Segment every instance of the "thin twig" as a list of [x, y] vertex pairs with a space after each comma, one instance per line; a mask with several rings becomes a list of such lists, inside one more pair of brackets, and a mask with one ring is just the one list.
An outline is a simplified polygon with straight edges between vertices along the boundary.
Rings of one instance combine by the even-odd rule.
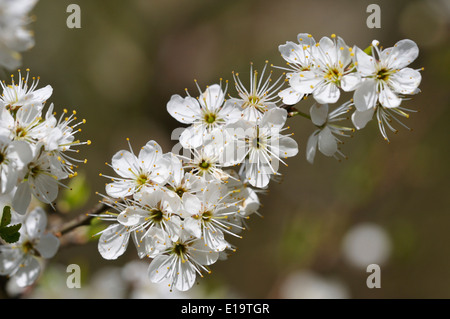
[[79, 215], [75, 218], [62, 225], [55, 233], [59, 237], [64, 235], [68, 233], [81, 226], [85, 226], [90, 224], [91, 220], [95, 217], [95, 215], [100, 213], [108, 209], [108, 207], [104, 202], [100, 202], [95, 206], [87, 212]]

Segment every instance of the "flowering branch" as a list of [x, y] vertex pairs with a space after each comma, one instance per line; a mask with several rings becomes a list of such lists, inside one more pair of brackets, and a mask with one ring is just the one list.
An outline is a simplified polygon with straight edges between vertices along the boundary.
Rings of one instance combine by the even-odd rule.
[[[202, 87], [195, 81], [198, 92], [192, 96], [186, 88], [186, 95], [173, 94], [166, 106], [167, 112], [185, 127], [178, 131], [178, 145], [166, 153], [156, 141], [150, 140], [135, 153], [129, 139], [127, 150], [119, 150], [107, 165], [114, 170], [114, 175], [99, 174], [109, 179], [100, 203], [87, 212], [60, 226], [53, 232], [46, 233], [47, 215], [42, 208], [29, 209], [32, 197], [53, 207], [63, 180], [77, 176], [78, 165], [88, 161], [71, 156], [79, 152], [78, 146], [91, 144], [74, 138], [85, 120], [79, 121], [75, 111], [65, 110], [58, 119], [52, 103], [45, 113], [44, 108], [53, 91], [50, 85], [38, 89], [39, 78], [30, 77], [28, 68], [24, 77], [20, 71], [17, 81], [12, 74], [10, 86], [1, 81], [0, 116], [0, 210], [6, 214], [0, 221], [0, 233], [5, 242], [0, 248], [0, 275], [8, 275], [21, 287], [31, 286], [37, 279], [40, 272], [39, 258], [51, 259], [60, 247], [60, 239], [79, 227], [89, 225], [94, 216], [111, 224], [99, 233], [98, 253], [105, 259], [115, 260], [124, 254], [130, 242], [136, 247], [138, 257], [150, 259], [149, 278], [154, 283], [166, 282], [170, 287], [182, 291], [189, 290], [198, 278], [211, 273], [210, 266], [237, 250], [228, 237], [242, 238], [241, 233], [247, 229], [247, 220], [260, 209], [260, 194], [267, 190], [271, 182], [279, 177], [280, 164], [287, 166], [287, 159], [298, 155], [298, 145], [285, 125], [288, 117], [300, 116], [309, 120], [316, 128], [309, 137], [306, 146], [306, 160], [312, 164], [318, 150], [327, 157], [347, 157], [340, 151], [341, 137], [346, 137], [363, 128], [375, 117], [384, 140], [388, 140], [387, 131], [397, 132], [392, 122], [405, 126], [398, 117], [409, 117], [410, 110], [401, 106], [406, 96], [420, 93], [421, 71], [406, 67], [417, 58], [419, 50], [415, 42], [407, 39], [397, 42], [393, 47], [382, 50], [376, 40], [364, 51], [355, 46], [349, 47], [340, 36], [323, 37], [317, 42], [309, 33], [299, 33], [295, 42], [288, 41], [278, 48], [288, 67], [271, 67], [285, 71], [275, 79], [267, 61], [260, 72], [250, 64], [249, 84], [245, 85], [237, 72], [232, 72], [235, 94], [228, 93], [228, 80]], [[314, 100], [307, 113], [295, 108], [309, 96]], [[337, 104], [342, 92], [353, 92], [353, 99]], [[341, 123], [350, 119], [353, 126]]]
[[57, 230], [53, 231], [56, 236], [61, 237], [79, 227], [84, 226], [88, 226], [96, 215], [100, 214], [109, 208], [104, 202], [100, 202], [85, 213], [79, 215], [73, 219], [61, 225]]

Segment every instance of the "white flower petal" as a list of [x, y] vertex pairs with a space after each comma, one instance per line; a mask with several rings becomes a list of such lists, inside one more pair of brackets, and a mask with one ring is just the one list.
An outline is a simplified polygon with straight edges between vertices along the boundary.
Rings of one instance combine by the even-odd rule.
[[157, 160], [163, 155], [162, 150], [159, 144], [152, 140], [148, 142], [147, 142], [145, 146], [142, 147], [140, 151], [138, 156], [139, 166], [146, 172], [150, 171]]
[[40, 272], [40, 265], [38, 261], [34, 258], [30, 256], [29, 256], [24, 263], [14, 275], [14, 279], [19, 287], [26, 287], [32, 285], [36, 280], [39, 276]]
[[32, 150], [30, 146], [27, 142], [21, 141], [13, 141], [10, 145], [8, 149], [8, 157], [12, 157], [10, 158], [15, 161], [16, 164], [19, 169], [27, 165], [33, 158], [33, 154]]
[[189, 252], [191, 256], [191, 258], [197, 262], [202, 265], [211, 265], [215, 263], [218, 259], [219, 255], [219, 253], [215, 251], [211, 251], [205, 250], [205, 245], [204, 241], [200, 240], [193, 242], [192, 248], [194, 248]]
[[124, 226], [134, 226], [140, 224], [144, 220], [147, 213], [135, 207], [128, 207], [122, 212], [121, 212], [117, 218], [117, 221]]
[[124, 181], [118, 180], [120, 181], [115, 181], [112, 183], [107, 184], [105, 188], [107, 195], [112, 197], [113, 198], [123, 198], [127, 196], [132, 195], [134, 191], [134, 183], [130, 181]]
[[34, 91], [27, 97], [31, 104], [32, 103], [38, 104], [42, 104], [45, 102], [49, 99], [53, 92], [53, 88], [49, 85], [48, 85], [43, 88]]
[[326, 123], [328, 116], [328, 112], [329, 108], [328, 104], [323, 104], [315, 103], [311, 106], [310, 110], [311, 120], [315, 126], [321, 126]]
[[287, 88], [278, 93], [278, 95], [282, 100], [284, 104], [289, 105], [293, 105], [298, 103], [304, 96], [304, 94], [300, 92], [298, 92], [292, 88]]
[[341, 87], [344, 91], [348, 92], [353, 91], [357, 88], [361, 81], [360, 75], [357, 73], [350, 73], [348, 74], [343, 76], [341, 80]]
[[196, 276], [196, 271], [194, 267], [196, 267], [190, 262], [186, 262], [184, 263], [178, 263], [178, 268], [176, 273], [174, 272], [173, 276], [175, 276], [174, 281], [174, 285], [177, 290], [182, 291], [186, 291], [190, 289], [195, 284]]
[[9, 275], [18, 269], [19, 265], [20, 265], [24, 258], [24, 254], [23, 254], [22, 250], [9, 247], [8, 248], [4, 247], [6, 248], [0, 250], [0, 275]]
[[266, 127], [272, 129], [276, 129], [281, 130], [285, 124], [285, 123], [287, 119], [287, 112], [285, 109], [279, 108], [275, 108], [266, 112], [261, 120], [260, 126], [262, 127]]
[[264, 188], [269, 184], [271, 177], [273, 173], [269, 165], [267, 164], [256, 164], [247, 163], [245, 166], [245, 175], [250, 184], [251, 185], [258, 188]]
[[390, 85], [394, 90], [396, 92], [402, 94], [415, 94], [416, 91], [421, 82], [421, 75], [419, 71], [409, 68], [404, 68], [390, 76]]
[[307, 33], [300, 33], [297, 35], [297, 39], [300, 45], [303, 46], [311, 47], [315, 45], [316, 43], [315, 39], [309, 34]]
[[298, 92], [305, 94], [309, 94], [313, 92], [315, 88], [322, 80], [315, 72], [311, 71], [300, 71], [302, 72], [294, 73], [292, 76], [289, 80], [289, 85], [293, 88]]
[[322, 82], [322, 84], [317, 86], [313, 92], [314, 99], [319, 103], [324, 104], [331, 103], [336, 103], [338, 100], [340, 96], [340, 91], [336, 84], [329, 82], [331, 83]]
[[417, 45], [414, 41], [408, 39], [404, 39], [397, 42], [389, 53], [386, 61], [385, 61], [390, 69], [400, 69], [405, 67], [414, 61], [418, 57], [419, 53], [419, 49]]
[[333, 64], [338, 61], [336, 46], [334, 41], [327, 37], [322, 37], [319, 42], [319, 46], [315, 47], [314, 46], [315, 53], [315, 57], [316, 55], [319, 59], [319, 63], [322, 64], [326, 63], [331, 64]]
[[193, 125], [189, 127], [185, 129], [184, 129], [180, 136], [179, 140], [181, 145], [183, 146], [183, 148], [191, 149], [199, 147], [205, 144], [205, 142], [209, 137], [207, 133], [206, 127], [203, 125]]
[[12, 205], [13, 209], [18, 213], [22, 215], [24, 215], [26, 212], [31, 201], [32, 194], [29, 186], [27, 182], [22, 182], [17, 188], [13, 198]]
[[133, 178], [136, 176], [132, 173], [139, 171], [138, 160], [135, 155], [130, 152], [126, 150], [121, 150], [116, 153], [112, 158], [111, 165], [115, 172], [122, 177], [127, 178]]
[[225, 95], [220, 85], [216, 84], [213, 84], [206, 89], [199, 98], [199, 101], [202, 106], [210, 111], [218, 110], [222, 105], [224, 101]]
[[335, 137], [332, 133], [330, 129], [326, 126], [321, 131], [318, 135], [318, 147], [320, 152], [327, 156], [331, 156], [335, 154], [337, 150], [337, 142]]
[[184, 193], [182, 199], [184, 207], [185, 212], [189, 215], [188, 216], [199, 214], [202, 208], [202, 204], [199, 198], [196, 196], [188, 193]]
[[305, 61], [304, 56], [303, 49], [297, 44], [293, 42], [289, 41], [288, 41], [283, 45], [279, 45], [278, 49], [282, 56], [287, 62], [296, 64], [300, 64], [304, 62]]
[[190, 124], [194, 122], [201, 114], [201, 109], [197, 99], [188, 96], [184, 98], [179, 95], [172, 95], [171, 99], [167, 104], [167, 110], [171, 116], [180, 122], [186, 124]]
[[125, 252], [128, 245], [129, 238], [129, 234], [126, 229], [126, 227], [120, 224], [115, 224], [109, 226], [102, 234], [99, 240], [98, 245], [98, 250], [102, 257], [108, 260], [113, 260], [119, 257]]
[[371, 56], [366, 53], [362, 50], [356, 46], [355, 46], [353, 50], [355, 57], [357, 69], [361, 76], [368, 76], [376, 74], [376, 61], [373, 56]]
[[367, 79], [361, 83], [361, 84], [356, 90], [353, 97], [355, 106], [358, 111], [365, 111], [374, 108], [378, 99], [378, 95], [376, 91], [376, 87], [377, 85], [375, 81], [371, 79]]
[[282, 136], [278, 141], [278, 146], [275, 141], [271, 146], [271, 151], [277, 155], [282, 158], [292, 157], [298, 154], [298, 146], [297, 142], [293, 139], [287, 136]]
[[320, 131], [321, 130], [316, 130], [313, 134], [312, 133], [308, 139], [306, 149], [306, 155], [307, 161], [313, 164], [317, 148], [318, 138], [318, 134]]
[[183, 226], [184, 230], [191, 234], [197, 238], [201, 238], [202, 236], [202, 230], [201, 221], [199, 218], [189, 217], [184, 219]]
[[24, 224], [27, 233], [30, 238], [35, 239], [40, 237], [44, 234], [47, 224], [47, 217], [46, 212], [40, 207], [38, 207], [33, 210], [26, 216]]
[[336, 45], [337, 57], [337, 62], [345, 67], [345, 66], [349, 65], [352, 61], [352, 60], [348, 45], [345, 42], [341, 37], [337, 37]]
[[398, 107], [401, 103], [402, 99], [395, 94], [386, 84], [383, 89], [380, 91], [379, 96], [379, 100], [381, 105], [388, 108], [393, 108]]
[[355, 127], [359, 130], [365, 127], [370, 120], [372, 119], [374, 114], [375, 108], [372, 108], [365, 111], [361, 111], [355, 110], [355, 111], [352, 115], [352, 121]]
[[148, 272], [149, 277], [152, 283], [159, 283], [167, 278], [169, 271], [168, 267], [170, 267], [173, 263], [174, 256], [170, 256], [164, 255], [160, 254], [162, 255], [157, 255], [152, 261], [149, 267]]
[[35, 248], [40, 254], [42, 258], [48, 259], [53, 257], [56, 253], [60, 245], [60, 243], [59, 239], [55, 236], [51, 234], [44, 234], [44, 235], [40, 237], [39, 241]]
[[53, 176], [48, 175], [44, 173], [39, 173], [33, 178], [29, 177], [29, 182], [31, 186], [31, 190], [34, 196], [41, 201], [45, 203], [51, 204], [57, 197], [59, 189], [57, 179]]

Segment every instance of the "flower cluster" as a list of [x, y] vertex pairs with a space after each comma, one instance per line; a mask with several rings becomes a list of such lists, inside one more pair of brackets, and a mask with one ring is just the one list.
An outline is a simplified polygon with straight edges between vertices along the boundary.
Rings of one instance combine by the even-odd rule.
[[2, 94], [0, 98], [0, 208], [3, 213], [0, 237], [7, 243], [1, 246], [0, 255], [0, 274], [15, 275], [19, 285], [26, 286], [32, 284], [39, 273], [39, 264], [35, 258], [49, 258], [53, 256], [59, 244], [58, 239], [52, 235], [43, 238], [46, 222], [45, 212], [39, 207], [33, 210], [30, 204], [33, 197], [42, 203], [52, 206], [57, 197], [60, 186], [67, 187], [60, 181], [77, 175], [76, 170], [79, 164], [87, 161], [74, 158], [70, 153], [78, 153], [76, 146], [90, 143], [90, 141], [81, 142], [74, 137], [81, 130], [78, 126], [87, 121], [77, 121], [76, 112], [70, 113], [66, 110], [57, 118], [52, 103], [44, 113], [45, 104], [54, 91], [50, 85], [38, 89], [39, 78], [30, 77], [29, 69], [24, 77], [19, 69], [17, 81], [11, 74], [11, 83], [1, 82]]
[[21, 63], [21, 53], [33, 47], [34, 43], [33, 33], [25, 28], [31, 21], [29, 14], [36, 4], [38, 0], [0, 0], [0, 65], [10, 70], [17, 69]]
[[[341, 142], [338, 136], [347, 136], [355, 129], [342, 126], [335, 122], [347, 119], [346, 113], [350, 112], [353, 105], [356, 109], [350, 117], [357, 130], [364, 128], [369, 121], [376, 116], [381, 134], [388, 141], [387, 129], [398, 132], [390, 122], [394, 121], [406, 127], [397, 117], [409, 118], [408, 110], [401, 105], [408, 95], [412, 95], [421, 91], [417, 88], [421, 81], [421, 71], [406, 67], [418, 57], [419, 50], [415, 42], [407, 39], [399, 41], [392, 47], [381, 49], [378, 41], [374, 40], [365, 51], [355, 46], [349, 47], [343, 39], [333, 34], [331, 38], [323, 36], [318, 43], [310, 34], [300, 33], [298, 37], [298, 43], [289, 41], [279, 47], [280, 54], [287, 62], [288, 68], [281, 68], [288, 71], [286, 78], [289, 87], [279, 92], [279, 96], [285, 105], [293, 105], [311, 95], [316, 103], [310, 108], [310, 115], [294, 110], [293, 114], [299, 114], [309, 118], [318, 129], [308, 139], [306, 154], [308, 161], [312, 163], [317, 149], [327, 156], [344, 156], [337, 147]], [[338, 102], [342, 92], [353, 92], [353, 98], [330, 112], [329, 104]]]
[[40, 258], [49, 259], [55, 255], [60, 245], [59, 239], [51, 233], [46, 233], [47, 221], [47, 214], [42, 208], [38, 207], [28, 213], [23, 220], [23, 225], [20, 229], [20, 237], [17, 242], [10, 244], [0, 246], [0, 275], [6, 275], [13, 279], [17, 286], [21, 287], [25, 287], [34, 283], [39, 276], [41, 272]]
[[[99, 252], [106, 259], [116, 259], [125, 252], [131, 237], [140, 258], [150, 257], [149, 276], [152, 282], [168, 282], [169, 287], [183, 291], [191, 289], [198, 275], [211, 272], [208, 266], [227, 256], [227, 252], [235, 250], [228, 237], [238, 237], [246, 227], [245, 220], [260, 208], [258, 193], [268, 187], [271, 180], [279, 176], [279, 164], [298, 153], [298, 145], [290, 134], [285, 134], [287, 118], [298, 114], [308, 118], [317, 128], [307, 141], [306, 159], [312, 163], [317, 150], [328, 156], [345, 156], [338, 148], [339, 136], [349, 136], [356, 129], [340, 125], [341, 120], [350, 119], [348, 113], [356, 106], [352, 119], [357, 129], [362, 129], [376, 112], [383, 136], [387, 139], [383, 123], [389, 122], [393, 114], [404, 114], [404, 110], [400, 105], [404, 95], [417, 93], [421, 77], [418, 71], [405, 67], [417, 57], [417, 46], [410, 40], [399, 41], [394, 47], [380, 51], [377, 41], [372, 43], [370, 55], [357, 47], [349, 48], [339, 36], [324, 37], [317, 43], [309, 34], [298, 34], [299, 45], [290, 41], [278, 48], [288, 64], [287, 72], [274, 80], [266, 62], [260, 73], [250, 65], [249, 87], [245, 86], [238, 73], [232, 73], [237, 95], [232, 97], [228, 92], [228, 81], [209, 85], [204, 90], [195, 82], [199, 94], [192, 97], [186, 88], [186, 96], [174, 94], [167, 103], [167, 111], [175, 120], [188, 126], [173, 133], [179, 143], [169, 152], [165, 153], [157, 142], [151, 140], [135, 154], [128, 140], [129, 150], [117, 151], [109, 165], [118, 176], [101, 175], [110, 179], [103, 200], [111, 209], [97, 217], [112, 222], [101, 234], [98, 245]], [[310, 107], [309, 114], [297, 110], [292, 106], [311, 95], [316, 102]], [[331, 110], [329, 105], [338, 102], [342, 91], [354, 93], [354, 98]]]
[[278, 175], [278, 162], [284, 163], [282, 159], [295, 156], [298, 151], [297, 144], [289, 135], [282, 134], [287, 117], [287, 111], [279, 107], [266, 94], [270, 80], [264, 83], [252, 72], [251, 90], [246, 90], [236, 76], [239, 98], [224, 99], [228, 87], [223, 88], [222, 83], [210, 85], [203, 92], [198, 85], [199, 96], [194, 98], [187, 91], [187, 96], [173, 95], [167, 105], [168, 113], [183, 124], [191, 124], [180, 133], [181, 155], [174, 152], [164, 153], [156, 141], [149, 141], [136, 155], [132, 149], [119, 151], [113, 157], [110, 166], [119, 176], [104, 176], [112, 180], [107, 186], [104, 202], [113, 209], [98, 217], [113, 222], [101, 234], [98, 245], [100, 254], [107, 259], [116, 259], [125, 252], [131, 237], [139, 256], [153, 258], [148, 271], [151, 281], [157, 283], [165, 281], [173, 288], [183, 291], [190, 289], [196, 281], [196, 276], [211, 272], [208, 266], [227, 256], [227, 252], [236, 250], [227, 237], [241, 237], [240, 233], [246, 228], [245, 220], [258, 211], [260, 204], [257, 192], [268, 186], [270, 179]]
[[59, 118], [55, 116], [53, 103], [44, 111], [45, 102], [52, 94], [53, 90], [50, 84], [38, 90], [39, 78], [30, 78], [29, 70], [25, 71], [27, 76], [23, 77], [19, 69], [19, 76], [16, 81], [13, 74], [11, 84], [1, 83], [3, 91], [0, 101], [0, 189], [2, 206], [12, 206], [13, 210], [21, 215], [25, 214], [31, 201], [32, 195], [43, 203], [52, 205], [58, 194], [59, 186], [64, 186], [61, 180], [75, 176], [78, 164], [87, 161], [74, 158], [69, 154], [79, 152], [74, 147], [85, 144], [90, 144], [90, 141], [81, 142], [74, 137], [81, 130], [78, 126], [86, 122], [85, 120], [77, 122], [76, 112], [74, 111], [69, 115], [66, 108]]

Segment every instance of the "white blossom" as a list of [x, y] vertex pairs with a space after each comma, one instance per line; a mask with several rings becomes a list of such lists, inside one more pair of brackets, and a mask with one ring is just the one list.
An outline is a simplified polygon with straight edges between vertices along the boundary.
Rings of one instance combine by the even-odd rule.
[[204, 272], [211, 273], [207, 266], [215, 263], [218, 259], [219, 253], [205, 246], [205, 240], [194, 237], [183, 230], [176, 241], [166, 237], [163, 242], [166, 249], [156, 256], [152, 261], [149, 267], [148, 272], [150, 280], [155, 283], [158, 283], [169, 280], [171, 289], [175, 288], [180, 291], [185, 291], [191, 289], [196, 280], [197, 274], [202, 278]]
[[16, 110], [23, 106], [32, 106], [37, 108], [40, 110], [53, 93], [53, 88], [49, 85], [39, 89], [36, 89], [39, 83], [39, 78], [32, 77], [32, 81], [30, 84], [30, 71], [28, 68], [26, 77], [22, 77], [20, 69], [18, 72], [19, 74], [17, 84], [14, 80], [14, 75], [11, 75], [11, 79], [12, 83], [7, 85], [5, 82], [0, 82], [3, 90], [2, 95], [0, 98], [0, 104], [2, 104], [9, 110]]
[[[337, 102], [340, 96], [340, 89], [348, 92], [354, 90], [360, 81], [359, 74], [353, 71], [351, 54], [349, 48], [342, 38], [332, 35], [331, 39], [327, 37], [322, 37], [320, 41], [314, 44], [314, 40], [307, 37], [307, 44], [301, 48], [293, 49], [299, 56], [302, 49], [310, 51], [301, 55], [308, 56], [307, 68], [303, 67], [300, 61], [298, 71], [289, 77], [289, 83], [293, 91], [291, 94], [296, 94], [297, 98], [291, 97], [287, 92], [283, 92], [285, 99], [290, 98], [292, 102], [299, 100], [301, 95], [312, 94], [315, 100], [319, 103], [324, 104]], [[309, 54], [313, 56], [310, 59]], [[313, 61], [311, 64], [309, 59]]]
[[287, 61], [288, 68], [282, 68], [288, 71], [286, 78], [289, 83], [289, 87], [278, 93], [284, 104], [289, 105], [297, 104], [306, 94], [295, 84], [299, 82], [300, 72], [312, 70], [314, 61], [312, 53], [313, 48], [316, 43], [312, 35], [305, 33], [301, 33], [297, 35], [298, 44], [291, 41], [287, 41], [286, 44], [279, 46], [279, 50], [283, 59]]
[[21, 62], [21, 55], [20, 53], [28, 50], [34, 46], [34, 42], [33, 33], [25, 27], [33, 20], [28, 16], [38, 0], [0, 0], [0, 65], [10, 69], [14, 69], [20, 66]]
[[310, 111], [311, 121], [317, 128], [309, 138], [307, 143], [306, 154], [307, 160], [311, 163], [313, 163], [317, 148], [318, 148], [320, 152], [327, 156], [331, 156], [338, 157], [335, 155], [340, 155], [341, 157], [345, 157], [339, 149], [337, 145], [342, 144], [338, 137], [341, 136], [349, 136], [348, 132], [354, 132], [353, 128], [346, 127], [338, 124], [338, 122], [348, 119], [348, 117], [340, 117], [343, 115], [348, 114], [351, 108], [352, 102], [347, 102], [329, 113], [329, 104], [323, 104], [323, 105], [316, 103], [311, 106]]
[[102, 174], [99, 175], [112, 179], [112, 183], [107, 184], [106, 189], [107, 194], [114, 198], [121, 198], [132, 195], [146, 188], [155, 189], [165, 185], [170, 176], [171, 167], [171, 163], [167, 158], [163, 157], [163, 153], [159, 144], [154, 141], [149, 141], [140, 150], [137, 157], [134, 153], [130, 143], [129, 145], [130, 151], [126, 150], [118, 151], [113, 157], [110, 166], [119, 176], [113, 177]]
[[41, 271], [40, 259], [50, 259], [55, 255], [59, 247], [59, 239], [51, 233], [46, 233], [47, 219], [46, 213], [43, 209], [38, 207], [30, 212], [26, 215], [22, 226], [20, 230], [20, 239], [15, 243], [0, 246], [0, 274], [10, 276], [16, 283], [20, 287], [24, 287], [33, 284], [39, 276]]
[[186, 194], [183, 195], [184, 214], [184, 220], [183, 225], [185, 230], [197, 238], [203, 238], [207, 246], [216, 251], [221, 251], [228, 247], [229, 245], [225, 238], [225, 234], [238, 236], [229, 230], [234, 224], [230, 224], [230, 216], [233, 216], [238, 211], [237, 202], [231, 202], [230, 194], [226, 186], [221, 183], [213, 182], [206, 187], [202, 193], [197, 196]]
[[235, 86], [239, 96], [239, 98], [232, 98], [225, 103], [230, 103], [237, 108], [241, 110], [241, 118], [251, 122], [255, 122], [259, 120], [265, 112], [278, 106], [277, 103], [280, 99], [277, 94], [284, 82], [279, 83], [283, 76], [280, 76], [274, 83], [272, 80], [272, 71], [270, 71], [268, 77], [264, 78], [268, 62], [266, 62], [260, 75], [257, 70], [253, 70], [253, 64], [251, 64], [250, 73], [250, 82], [248, 90], [240, 79], [238, 73], [233, 72], [233, 77], [235, 82]]
[[207, 87], [203, 93], [199, 88], [200, 96], [197, 98], [191, 97], [187, 91], [188, 96], [184, 98], [179, 95], [173, 95], [167, 105], [167, 110], [172, 117], [184, 124], [190, 124], [190, 126], [184, 130], [179, 139], [181, 145], [185, 148], [196, 148], [205, 144], [209, 141], [213, 132], [221, 128], [228, 123], [239, 119], [241, 114], [240, 110], [229, 103], [225, 103], [225, 93], [220, 84], [214, 84]]
[[285, 135], [281, 133], [289, 127], [284, 127], [287, 117], [287, 110], [279, 108], [275, 108], [266, 112], [258, 123], [255, 125], [244, 120], [231, 124], [226, 128], [230, 132], [234, 132], [235, 139], [234, 143], [236, 150], [237, 162], [242, 163], [242, 167], [245, 177], [252, 186], [260, 188], [265, 188], [268, 184], [272, 176], [279, 175], [278, 170], [280, 162], [284, 164], [283, 159], [294, 156], [298, 153], [298, 146], [294, 139], [290, 137], [293, 134]]
[[416, 42], [406, 39], [398, 42], [392, 47], [380, 50], [378, 46], [378, 41], [374, 40], [372, 46], [372, 54], [371, 56], [355, 46], [354, 52], [357, 64], [357, 70], [361, 74], [363, 81], [354, 93], [354, 101], [356, 109], [352, 116], [352, 120], [356, 128], [360, 129], [364, 128], [371, 119], [376, 116], [381, 134], [387, 140], [386, 126], [393, 132], [397, 131], [390, 122], [394, 121], [407, 128], [397, 117], [409, 117], [408, 111], [415, 112], [400, 106], [405, 95], [411, 95], [419, 92], [418, 87], [421, 81], [421, 75], [419, 71], [406, 67], [417, 58], [419, 51]]

